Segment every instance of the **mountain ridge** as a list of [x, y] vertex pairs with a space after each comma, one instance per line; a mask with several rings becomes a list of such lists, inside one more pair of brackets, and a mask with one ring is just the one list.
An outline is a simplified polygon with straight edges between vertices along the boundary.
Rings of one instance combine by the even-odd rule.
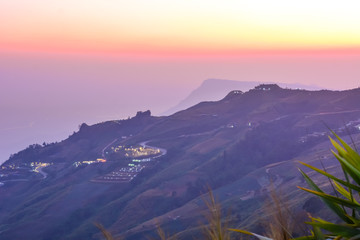
[[241, 81], [221, 79], [210, 78], [203, 81], [199, 87], [195, 89], [184, 99], [178, 103], [178, 104], [162, 113], [161, 115], [170, 115], [174, 113], [185, 109], [203, 101], [216, 101], [220, 100], [229, 92], [233, 90], [239, 90], [245, 92], [261, 84], [277, 84], [283, 88], [300, 89], [315, 90], [319, 90], [323, 88], [313, 85], [305, 85], [301, 84], [265, 82], [253, 81]]
[[[99, 234], [92, 222], [100, 222], [113, 233], [124, 236], [128, 239], [145, 239], [156, 231], [156, 220], [170, 232], [181, 232], [181, 240], [200, 233], [195, 227], [202, 219], [202, 213], [205, 209], [202, 199], [209, 186], [213, 189], [224, 207], [231, 206], [235, 212], [233, 218], [236, 224], [254, 223], [256, 218], [253, 212], [262, 211], [262, 205], [269, 190], [271, 179], [290, 194], [298, 195], [295, 185], [305, 186], [297, 172], [295, 159], [316, 164], [317, 155], [326, 159], [325, 166], [331, 170], [336, 169], [328, 151], [326, 122], [329, 127], [344, 137], [350, 131], [355, 142], [360, 142], [360, 89], [341, 91], [320, 90], [315, 91], [284, 89], [272, 84], [265, 84], [245, 92], [233, 91], [217, 102], [203, 102], [167, 117], [154, 117], [148, 112], [140, 112], [132, 119], [111, 121], [88, 126], [83, 124], [78, 131], [62, 142], [41, 146], [33, 146], [16, 154], [3, 165], [0, 181], [5, 183], [0, 189], [0, 238], [46, 239], [99, 239]], [[51, 164], [43, 167], [47, 177], [33, 170], [43, 165], [32, 167], [28, 165], [35, 161]], [[299, 195], [304, 201], [296, 208], [299, 213], [309, 197]], [[166, 149], [166, 154], [161, 155], [158, 149]], [[118, 178], [111, 183], [105, 178]], [[103, 181], [94, 182], [95, 178]], [[130, 176], [124, 177], [123, 172]]]

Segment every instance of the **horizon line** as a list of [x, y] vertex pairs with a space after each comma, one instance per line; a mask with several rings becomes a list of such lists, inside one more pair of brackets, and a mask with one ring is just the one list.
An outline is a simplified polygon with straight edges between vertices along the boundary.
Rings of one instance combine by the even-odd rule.
[[164, 50], [110, 50], [92, 49], [76, 49], [66, 48], [62, 49], [58, 48], [57, 49], [43, 48], [24, 48], [14, 47], [0, 48], [0, 52], [7, 53], [26, 54], [61, 55], [90, 56], [134, 59], [144, 59], [142, 60], [151, 59], [183, 59], [192, 58], [196, 59], [207, 58], [235, 58], [249, 57], [294, 56], [308, 56], [319, 57], [324, 56], [328, 57], [331, 56], [335, 57], [348, 56], [360, 56], [360, 46], [351, 46], [349, 47], [313, 47], [291, 48], [250, 48], [202, 50], [194, 49]]

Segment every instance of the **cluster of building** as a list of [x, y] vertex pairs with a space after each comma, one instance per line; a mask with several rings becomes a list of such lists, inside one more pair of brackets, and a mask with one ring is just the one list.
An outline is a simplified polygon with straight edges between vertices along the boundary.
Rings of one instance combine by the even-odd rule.
[[144, 159], [133, 159], [132, 162], [139, 163], [150, 162], [151, 160], [151, 158], [146, 158]]
[[261, 84], [257, 86], [253, 89], [256, 90], [267, 91], [281, 89], [277, 84]]
[[[161, 149], [144, 146], [134, 147], [126, 147], [121, 145], [111, 148], [113, 152], [121, 154], [126, 158], [130, 160], [126, 167], [120, 168], [105, 175], [97, 177], [91, 181], [98, 182], [105, 182], [109, 183], [113, 182], [122, 183], [127, 183], [131, 181], [151, 162], [153, 158], [162, 154]], [[16, 164], [10, 164], [1, 166], [1, 170], [5, 170], [22, 169], [27, 171], [31, 171], [43, 174], [44, 178], [46, 178], [46, 173], [40, 169], [50, 166], [54, 163], [36, 162], [32, 162], [30, 163], [22, 163], [21, 166]], [[99, 158], [95, 160], [76, 161], [72, 164], [76, 168], [82, 165], [88, 165], [101, 163], [105, 163], [108, 161], [103, 158]], [[0, 174], [1, 178], [6, 176], [4, 174]]]
[[36, 162], [31, 162], [30, 165], [32, 167], [32, 171], [37, 172], [39, 172], [39, 169], [42, 168], [52, 165], [52, 163], [48, 163]]
[[0, 178], [3, 182], [8, 181], [28, 181], [30, 176], [29, 172], [39, 173], [40, 174], [46, 179], [47, 173], [43, 172], [42, 169], [51, 165], [53, 165], [53, 163], [43, 162], [31, 162], [29, 163], [14, 163], [8, 164], [1, 166], [0, 171]]
[[345, 127], [350, 128], [348, 127], [353, 127], [358, 130], [360, 130], [360, 119], [357, 120], [348, 122], [345, 126]]
[[131, 181], [146, 167], [143, 165], [130, 163], [127, 167], [123, 167], [117, 170], [107, 174], [103, 176], [98, 177], [93, 180], [93, 182], [113, 182], [122, 183], [120, 182], [126, 183]]
[[98, 159], [91, 161], [78, 161], [73, 163], [74, 166], [77, 167], [81, 166], [82, 165], [88, 165], [96, 163], [105, 163], [106, 161], [106, 159], [98, 158]]
[[116, 153], [123, 153], [125, 157], [130, 158], [135, 158], [144, 157], [152, 155], [156, 155], [161, 153], [159, 149], [153, 148], [144, 147], [140, 146], [141, 147], [127, 147], [120, 145], [119, 146], [113, 147], [111, 147], [111, 150]]
[[160, 149], [150, 148], [148, 148], [140, 146], [141, 147], [134, 148], [132, 147], [123, 149], [125, 150], [125, 156], [131, 158], [139, 158], [148, 156], [152, 155], [156, 155], [161, 153]]
[[5, 165], [1, 166], [1, 169], [5, 170], [8, 169], [16, 169], [20, 167], [14, 164], [9, 164], [11, 165]]
[[[338, 133], [350, 131], [354, 129], [358, 131], [360, 131], [360, 119], [352, 121], [351, 121], [346, 124], [343, 126], [337, 129], [334, 129], [335, 132]], [[300, 137], [299, 142], [304, 143], [310, 138], [321, 137], [326, 136], [330, 133], [326, 132], [312, 132], [314, 133], [310, 133], [302, 137]]]
[[131, 163], [129, 163], [127, 167], [123, 167], [117, 170], [103, 176], [95, 178], [93, 181], [98, 182], [115, 182], [122, 183], [120, 182], [126, 183], [131, 181], [146, 167], [147, 163], [151, 162], [152, 158], [145, 158], [143, 159], [133, 159], [132, 158]]
[[40, 167], [46, 167], [50, 165], [52, 165], [52, 163], [34, 162], [30, 162], [32, 163], [26, 163], [16, 164], [14, 163], [1, 166], [2, 171], [3, 170], [7, 170], [24, 169], [29, 169], [36, 172], [36, 168], [37, 169]]
[[118, 152], [125, 148], [124, 146], [120, 145], [116, 147], [111, 147], [111, 148], [114, 152]]
[[[151, 162], [154, 157], [162, 155], [161, 149], [150, 147], [145, 146], [133, 147], [132, 146], [128, 147], [122, 145], [111, 147], [111, 149], [114, 153], [122, 154], [126, 159], [131, 159], [129, 164], [125, 167], [120, 168], [105, 175], [97, 177], [92, 180], [94, 182], [115, 183], [127, 183], [131, 181]], [[77, 165], [80, 162], [73, 163]]]

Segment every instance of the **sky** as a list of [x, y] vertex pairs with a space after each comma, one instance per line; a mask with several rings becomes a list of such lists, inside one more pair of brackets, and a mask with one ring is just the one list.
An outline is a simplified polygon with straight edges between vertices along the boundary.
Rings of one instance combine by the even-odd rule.
[[150, 109], [154, 114], [158, 115], [175, 105], [206, 79], [211, 78], [251, 81], [273, 81], [316, 85], [330, 89], [348, 89], [360, 86], [360, 26], [360, 1], [308, 1], [294, 1], [226, 0], [222, 1], [202, 0], [151, 0], [134, 0], [130, 1], [112, 0], [0, 0], [0, 163], [10, 155], [32, 143], [59, 141], [75, 131], [80, 123], [85, 122], [91, 124], [111, 119], [120, 119], [135, 115], [137, 111]]
[[360, 18], [358, 12], [360, 5], [359, 1], [329, 1], [319, 0], [315, 1], [305, 0], [301, 1], [227, 0], [223, 1], [203, 0], [181, 1], [151, 0], [153, 1], [141, 0], [126, 1], [118, 0], [11, 0], [1, 0], [0, 5], [0, 16], [2, 37], [0, 41], [1, 48], [54, 51], [106, 52], [128, 54], [149, 54], [153, 55], [165, 54], [231, 53], [248, 49], [265, 50], [269, 49], [330, 48], [358, 48], [360, 37]]

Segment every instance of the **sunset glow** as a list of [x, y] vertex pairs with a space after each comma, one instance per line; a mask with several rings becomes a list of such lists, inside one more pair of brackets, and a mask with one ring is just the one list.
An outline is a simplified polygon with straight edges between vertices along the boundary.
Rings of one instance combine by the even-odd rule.
[[11, 1], [0, 1], [0, 49], [48, 51], [91, 52], [110, 52], [132, 54], [144, 53], [149, 54], [190, 54], [213, 53], [219, 54], [249, 50], [327, 49], [360, 48], [360, 16], [358, 12], [360, 5], [358, 1], [272, 1], [243, 1], [229, 0], [224, 2], [199, 0], [193, 1], [171, 1], [157, 0], [153, 1], [137, 0], [131, 1], [71, 0], [37, 0], [31, 1], [13, 0]]
[[10, 155], [35, 142], [50, 142], [64, 139], [83, 122], [92, 124], [113, 119], [123, 119], [133, 116], [138, 111], [151, 110], [153, 115], [160, 115], [180, 102], [207, 79], [222, 79], [258, 82], [296, 83], [330, 89], [352, 89], [360, 86], [360, 1], [352, 0], [304, 0], [300, 1], [278, 0], [150, 0], [0, 0], [0, 116], [0, 163]]

